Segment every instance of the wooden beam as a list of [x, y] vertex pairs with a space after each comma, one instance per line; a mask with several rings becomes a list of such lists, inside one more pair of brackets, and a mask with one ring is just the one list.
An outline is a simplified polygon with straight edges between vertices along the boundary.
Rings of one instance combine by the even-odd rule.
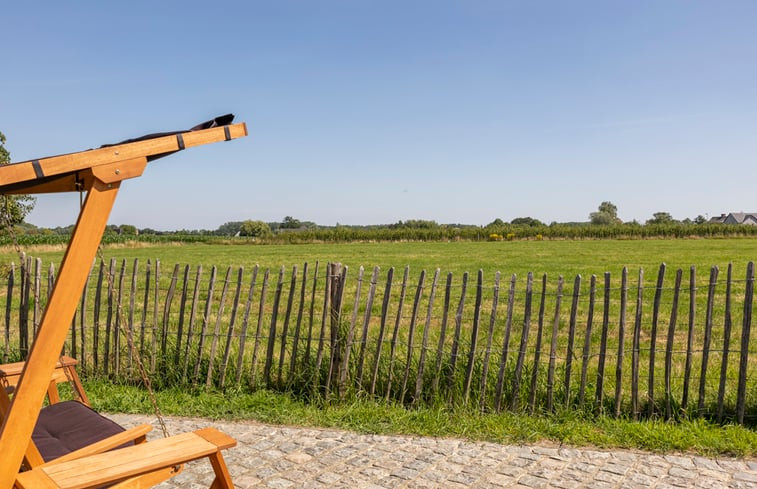
[[[0, 167], [0, 194], [13, 193], [41, 193], [52, 191], [60, 191], [60, 181], [55, 177], [70, 176], [82, 171], [112, 164], [145, 157], [149, 160], [187, 148], [247, 136], [247, 129], [244, 122], [232, 125], [182, 133], [91, 150], [16, 163]], [[57, 190], [47, 190], [47, 181], [54, 182], [49, 185]]]

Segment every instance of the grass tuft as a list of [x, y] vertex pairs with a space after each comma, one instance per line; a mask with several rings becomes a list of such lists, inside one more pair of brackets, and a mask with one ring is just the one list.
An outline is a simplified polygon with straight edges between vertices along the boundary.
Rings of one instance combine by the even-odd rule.
[[[199, 388], [192, 389], [169, 388], [156, 393], [159, 406], [164, 415], [199, 417], [228, 420], [254, 420], [265, 423], [342, 429], [363, 433], [460, 438], [509, 444], [534, 443], [562, 444], [578, 447], [618, 448], [666, 453], [674, 452], [713, 456], [757, 457], [757, 432], [738, 425], [721, 426], [702, 419], [683, 420], [672, 423], [656, 420], [637, 421], [599, 416], [568, 410], [549, 415], [530, 416], [510, 413], [482, 414], [476, 410], [441, 406], [409, 409], [396, 404], [360, 399], [340, 404], [331, 404], [316, 400], [307, 404], [288, 395], [265, 390], [249, 393], [231, 389], [224, 392]], [[145, 391], [137, 387], [92, 380], [85, 383], [96, 410], [112, 412], [151, 414], [152, 408]]]

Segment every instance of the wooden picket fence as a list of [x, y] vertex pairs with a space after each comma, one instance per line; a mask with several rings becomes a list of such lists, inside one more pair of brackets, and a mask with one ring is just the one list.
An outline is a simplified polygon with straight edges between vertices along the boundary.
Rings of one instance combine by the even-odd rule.
[[[741, 280], [735, 277], [730, 264], [723, 279], [716, 266], [703, 281], [695, 268], [670, 274], [663, 263], [654, 282], [646, 280], [642, 269], [632, 278], [624, 268], [614, 281], [610, 273], [567, 281], [560, 277], [486, 277], [481, 270], [475, 276], [420, 272], [373, 269], [370, 273], [333, 263], [274, 269], [175, 265], [167, 269], [157, 260], [144, 263], [111, 260], [94, 264], [63, 352], [80, 359], [83, 374], [129, 381], [138, 380], [136, 362], [142, 361], [156, 384], [204, 385], [223, 389], [232, 386], [275, 389], [338, 400], [353, 396], [368, 396], [411, 405], [444, 403], [472, 407], [487, 412], [550, 412], [560, 409], [578, 409], [617, 416], [674, 418], [699, 416], [751, 425], [757, 418], [757, 369], [751, 337], [755, 271], [751, 262]], [[4, 288], [5, 311], [3, 353], [5, 361], [25, 358], [55, 280], [55, 269], [30, 257], [10, 266]]]

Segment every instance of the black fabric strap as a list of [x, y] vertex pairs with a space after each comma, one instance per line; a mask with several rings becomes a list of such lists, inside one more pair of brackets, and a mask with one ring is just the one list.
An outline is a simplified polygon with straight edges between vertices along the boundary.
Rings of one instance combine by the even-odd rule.
[[227, 141], [231, 140], [230, 130], [229, 126], [224, 126], [225, 141]]
[[42, 170], [39, 160], [34, 160], [33, 159], [32, 164], [35, 174], [37, 178], [42, 178], [45, 176]]
[[179, 149], [180, 150], [184, 150], [185, 148], [185, 146], [182, 134], [177, 134], [176, 136]]

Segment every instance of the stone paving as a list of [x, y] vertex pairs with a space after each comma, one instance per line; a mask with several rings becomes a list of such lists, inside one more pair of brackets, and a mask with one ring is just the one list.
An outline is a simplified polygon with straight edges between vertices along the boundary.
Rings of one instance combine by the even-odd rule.
[[[166, 418], [170, 433], [178, 433], [212, 425], [237, 439], [238, 446], [224, 453], [237, 488], [348, 488], [352, 489], [405, 488], [589, 488], [593, 489], [616, 488], [757, 488], [757, 461], [723, 458], [714, 459], [685, 455], [662, 455], [625, 451], [609, 451], [541, 446], [509, 446], [483, 442], [403, 436], [365, 435], [336, 430], [275, 426], [252, 422], [218, 422], [199, 419]], [[208, 488], [212, 480], [212, 471], [207, 460], [189, 464], [182, 474], [161, 485], [161, 489], [185, 488], [192, 489]], [[118, 414], [108, 416], [124, 426], [153, 422], [153, 417]], [[156, 428], [151, 436], [161, 436]]]

